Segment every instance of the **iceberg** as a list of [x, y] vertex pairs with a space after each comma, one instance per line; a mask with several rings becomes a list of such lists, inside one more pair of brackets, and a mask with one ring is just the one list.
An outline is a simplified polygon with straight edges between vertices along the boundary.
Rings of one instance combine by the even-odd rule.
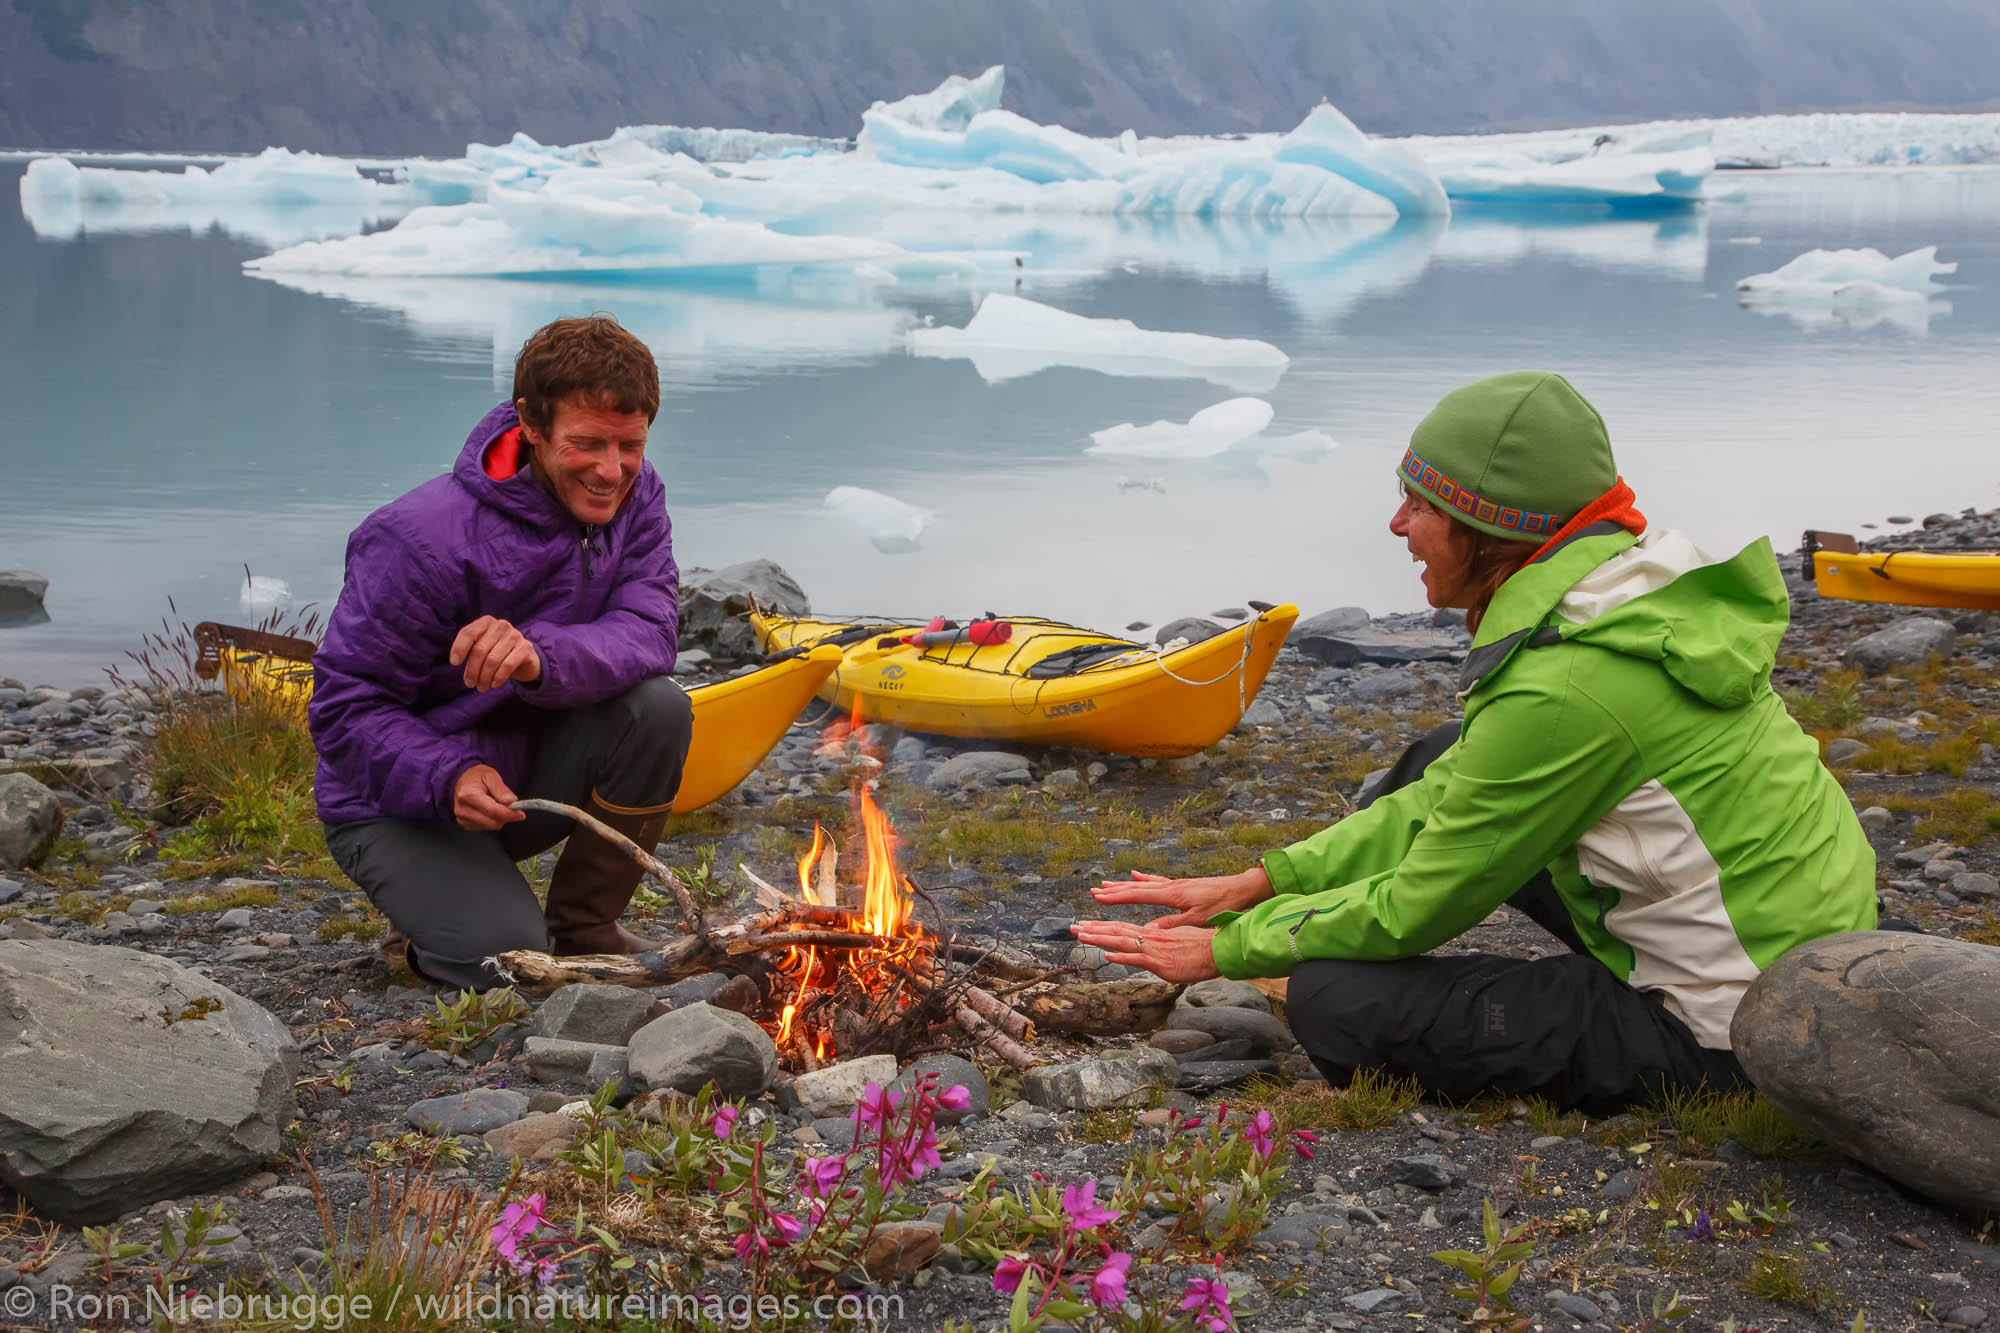
[[1004, 89], [1004, 66], [994, 65], [975, 78], [949, 76], [931, 92], [910, 95], [894, 102], [876, 101], [864, 115], [873, 114], [879, 118], [897, 121], [922, 129], [951, 131], [965, 129], [976, 115], [999, 108]]
[[907, 280], [960, 280], [1013, 265], [1013, 255], [911, 252], [889, 242], [842, 236], [800, 236], [704, 214], [698, 197], [673, 182], [595, 168], [569, 167], [538, 183], [508, 171], [493, 176], [486, 204], [418, 207], [392, 228], [362, 236], [300, 244], [245, 264], [246, 270], [265, 274], [306, 272], [391, 277], [571, 275], [740, 276], [765, 267], [834, 266], [857, 279], [885, 283]]
[[994, 109], [976, 114], [962, 131], [927, 129], [872, 110], [863, 114], [864, 127], [857, 140], [856, 153], [863, 158], [897, 165], [957, 171], [988, 167], [1044, 186], [1059, 181], [1122, 178], [1138, 165], [1120, 146], [1059, 127], [1040, 125], [1009, 111]]
[[1436, 174], [1414, 153], [1397, 143], [1371, 140], [1330, 103], [1321, 102], [1300, 125], [1280, 140], [1271, 157], [1279, 163], [1304, 163], [1343, 178], [1390, 201], [1402, 216], [1434, 215], [1449, 216], [1450, 208], [1446, 191]]
[[878, 491], [856, 486], [838, 486], [829, 491], [822, 505], [843, 521], [863, 532], [878, 551], [888, 554], [910, 553], [919, 549], [921, 536], [936, 516], [930, 512]]
[[1434, 163], [1443, 189], [1453, 200], [1499, 204], [1559, 205], [1582, 204], [1682, 208], [1702, 200], [1705, 184], [1717, 164], [1707, 147], [1688, 147], [1666, 152], [1611, 152], [1554, 162], [1518, 161], [1449, 161]]
[[1196, 459], [1216, 456], [1261, 433], [1272, 421], [1275, 411], [1268, 402], [1251, 396], [1230, 399], [1201, 410], [1184, 423], [1162, 420], [1143, 426], [1128, 422], [1092, 432], [1088, 453], [1158, 459]]
[[916, 357], [969, 358], [982, 379], [997, 383], [1056, 366], [1072, 366], [1117, 375], [1157, 378], [1199, 377], [1229, 387], [1261, 392], [1275, 386], [1290, 361], [1284, 352], [1262, 340], [1225, 338], [1186, 332], [1165, 332], [1140, 329], [1129, 320], [1083, 317], [1023, 298], [995, 292], [985, 296], [968, 326], [916, 329], [909, 334], [910, 350]]
[[1893, 259], [1874, 249], [1815, 250], [1804, 253], [1773, 272], [1750, 275], [1736, 284], [1744, 304], [1763, 303], [1823, 306], [1878, 307], [1921, 303], [1944, 288], [1934, 278], [1956, 272], [1957, 263], [1937, 261], [1935, 245], [1913, 250]]

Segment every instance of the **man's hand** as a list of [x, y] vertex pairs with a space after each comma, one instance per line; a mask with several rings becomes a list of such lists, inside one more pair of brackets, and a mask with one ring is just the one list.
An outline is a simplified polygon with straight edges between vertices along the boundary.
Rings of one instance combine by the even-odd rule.
[[541, 679], [542, 665], [538, 652], [525, 636], [508, 621], [490, 616], [483, 616], [464, 627], [455, 638], [449, 654], [450, 664], [455, 667], [463, 665], [465, 684], [480, 693], [496, 689], [513, 679], [532, 685]]
[[487, 764], [477, 764], [467, 769], [458, 779], [454, 791], [453, 813], [461, 827], [477, 831], [492, 831], [526, 818], [525, 812], [510, 808], [517, 797], [508, 787], [497, 770]]

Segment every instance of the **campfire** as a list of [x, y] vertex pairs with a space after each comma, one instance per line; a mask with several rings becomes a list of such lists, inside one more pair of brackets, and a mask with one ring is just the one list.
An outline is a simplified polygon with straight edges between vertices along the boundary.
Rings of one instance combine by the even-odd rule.
[[[518, 806], [567, 815], [615, 840], [677, 900], [684, 929], [657, 954], [555, 957], [527, 950], [502, 954], [497, 961], [521, 986], [538, 991], [581, 980], [653, 987], [712, 970], [748, 976], [765, 999], [755, 1017], [772, 1035], [784, 1062], [798, 1072], [833, 1061], [886, 1052], [904, 1059], [938, 1051], [984, 1052], [1019, 1069], [1040, 1061], [1030, 1048], [1040, 1032], [1070, 1036], [1099, 1036], [1150, 1030], [1165, 1020], [1180, 987], [1152, 980], [1093, 983], [1071, 980], [1025, 953], [995, 942], [980, 946], [955, 939], [945, 912], [897, 868], [898, 841], [889, 818], [874, 798], [872, 778], [861, 777], [849, 791], [862, 844], [860, 855], [846, 857], [817, 822], [810, 850], [798, 859], [796, 896], [744, 865], [757, 911], [722, 924], [706, 921], [685, 888], [657, 859], [572, 807], [533, 799]], [[860, 735], [850, 720], [829, 731], [829, 744], [854, 744]], [[879, 761], [863, 754], [861, 767], [879, 771]], [[929, 928], [917, 918], [920, 901], [928, 910]]]

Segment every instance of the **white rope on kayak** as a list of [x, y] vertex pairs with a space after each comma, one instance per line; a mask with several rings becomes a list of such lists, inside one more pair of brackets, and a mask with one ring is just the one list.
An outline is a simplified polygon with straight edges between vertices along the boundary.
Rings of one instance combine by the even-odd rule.
[[1237, 662], [1210, 680], [1198, 681], [1179, 675], [1166, 665], [1165, 658], [1168, 649], [1163, 645], [1153, 645], [1151, 651], [1160, 670], [1171, 679], [1192, 687], [1203, 688], [1219, 683], [1233, 673], [1238, 674], [1239, 688], [1239, 711], [1247, 711], [1247, 664], [1251, 656], [1254, 628], [1261, 619], [1260, 615], [1245, 620], [1242, 627], [1243, 648]]

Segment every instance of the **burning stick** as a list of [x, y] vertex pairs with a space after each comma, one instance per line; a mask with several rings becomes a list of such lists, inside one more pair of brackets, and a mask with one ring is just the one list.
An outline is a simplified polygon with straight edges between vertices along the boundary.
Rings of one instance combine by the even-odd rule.
[[691, 934], [698, 938], [705, 937], [707, 932], [700, 912], [686, 888], [667, 866], [621, 833], [585, 811], [563, 803], [535, 798], [516, 800], [511, 808], [527, 812], [539, 812], [561, 815], [590, 830], [620, 849], [648, 874], [669, 889], [678, 904]]
[[871, 949], [889, 947], [895, 943], [873, 934], [850, 931], [816, 929], [748, 935], [727, 945], [725, 950], [731, 954], [757, 952], [793, 946], [850, 949]]

